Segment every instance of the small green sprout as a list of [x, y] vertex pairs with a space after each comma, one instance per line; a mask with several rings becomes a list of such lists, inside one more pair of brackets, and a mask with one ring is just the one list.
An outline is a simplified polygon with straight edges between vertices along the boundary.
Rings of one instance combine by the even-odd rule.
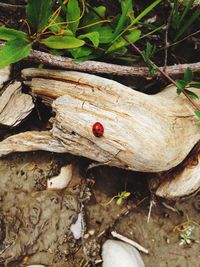
[[195, 226], [193, 225], [189, 225], [189, 226], [182, 230], [182, 232], [180, 234], [180, 240], [179, 245], [187, 245], [191, 244], [192, 240], [191, 235], [192, 237], [192, 233], [195, 228]]
[[123, 204], [124, 201], [129, 197], [131, 193], [126, 191], [123, 191], [117, 195], [116, 205], [121, 206], [119, 205]]
[[179, 239], [180, 237], [179, 245], [189, 245], [194, 241], [192, 237], [193, 231], [194, 231], [196, 227], [200, 227], [200, 225], [196, 222], [192, 220], [187, 216], [187, 220], [184, 222], [176, 226], [175, 225], [174, 231], [178, 231], [179, 233]]

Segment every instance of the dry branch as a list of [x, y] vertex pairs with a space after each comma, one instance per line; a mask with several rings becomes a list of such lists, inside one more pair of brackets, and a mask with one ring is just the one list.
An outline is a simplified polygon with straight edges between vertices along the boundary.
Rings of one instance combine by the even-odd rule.
[[0, 143], [0, 157], [4, 156], [11, 153], [18, 152], [37, 151], [41, 150], [62, 153], [66, 152], [66, 150], [64, 146], [62, 146], [61, 142], [52, 136], [49, 132], [45, 131], [30, 131], [18, 134], [9, 137]]
[[[35, 50], [32, 50], [30, 55], [26, 60], [30, 60], [47, 65], [69, 70], [73, 70], [91, 73], [102, 74], [107, 74], [121, 76], [131, 76], [147, 78], [151, 76], [149, 72], [147, 67], [130, 66], [126, 66], [114, 64], [95, 61], [86, 61], [78, 63], [74, 63], [71, 58], [67, 57], [52, 55], [48, 53]], [[164, 67], [159, 68], [164, 71], [168, 74], [173, 77], [184, 73], [187, 68], [190, 68], [194, 72], [200, 72], [200, 62], [195, 63], [187, 64], [182, 64]], [[160, 73], [157, 73], [157, 77], [161, 75]]]

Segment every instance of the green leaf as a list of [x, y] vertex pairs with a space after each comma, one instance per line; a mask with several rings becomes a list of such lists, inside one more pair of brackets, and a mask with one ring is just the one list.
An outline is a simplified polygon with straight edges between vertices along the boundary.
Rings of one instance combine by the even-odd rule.
[[79, 7], [79, 3], [78, 0], [69, 0], [67, 6], [67, 11], [66, 16], [67, 22], [69, 22], [68, 28], [72, 31], [75, 36], [76, 31], [78, 27], [81, 13], [81, 11]]
[[29, 0], [27, 5], [26, 8], [26, 16], [30, 25], [32, 26], [32, 28], [38, 32], [40, 32], [48, 25], [49, 19], [52, 13], [51, 7], [52, 1], [50, 0]]
[[52, 32], [57, 33], [62, 29], [62, 25], [60, 24], [59, 23], [59, 22], [63, 22], [63, 19], [59, 16], [58, 16], [53, 23], [53, 25], [48, 28], [52, 31]]
[[187, 84], [185, 81], [181, 80], [177, 80], [175, 81], [178, 89], [183, 90], [184, 90]]
[[113, 31], [111, 27], [109, 26], [101, 26], [101, 27], [97, 29], [97, 30], [99, 34], [99, 42], [102, 44], [106, 44], [111, 42], [112, 40]]
[[132, 26], [138, 22], [150, 12], [154, 9], [152, 8], [154, 8], [163, 0], [157, 0], [155, 1], [151, 4], [144, 10], [129, 24], [127, 28], [126, 28], [118, 35], [116, 37], [113, 41], [113, 42], [117, 39], [132, 27], [134, 27]]
[[17, 62], [26, 57], [30, 54], [31, 48], [31, 44], [27, 43], [29, 42], [23, 39], [13, 39], [15, 40], [8, 41], [0, 50], [0, 68], [3, 68], [8, 65], [13, 63]]
[[194, 111], [195, 115], [199, 118], [200, 118], [200, 111]]
[[122, 13], [116, 27], [115, 31], [113, 35], [113, 39], [119, 34], [125, 25], [125, 24], [127, 20], [127, 14], [132, 4], [132, 0], [126, 0], [125, 3], [125, 4], [122, 10]]
[[[132, 21], [134, 19], [134, 15], [133, 4], [132, 2], [131, 5], [127, 13], [127, 15]], [[122, 11], [125, 7], [127, 2], [127, 0], [119, 0], [119, 1], [121, 5], [121, 9]]]
[[47, 47], [55, 49], [67, 49], [80, 47], [85, 44], [85, 42], [74, 37], [68, 36], [52, 36], [42, 40], [40, 41], [47, 46]]
[[71, 30], [67, 29], [65, 29], [62, 33], [63, 35], [68, 36], [72, 36], [73, 38], [73, 32]]
[[[90, 12], [85, 14], [83, 18], [83, 20], [81, 26], [85, 26], [98, 22], [100, 23], [93, 26], [89, 26], [91, 27], [89, 29], [93, 31], [97, 31], [97, 29], [99, 29], [102, 25], [103, 24], [99, 22], [102, 21], [101, 17], [104, 18], [105, 16], [106, 9], [105, 6], [101, 6], [94, 8], [94, 12], [90, 11]], [[97, 15], [98, 13], [99, 15], [99, 16]]]
[[184, 89], [184, 90], [191, 98], [195, 100], [199, 99], [198, 95], [191, 91], [187, 89]]
[[195, 82], [197, 83], [190, 83], [190, 87], [191, 87], [195, 88], [200, 89], [200, 82]]
[[191, 82], [193, 80], [194, 76], [192, 70], [189, 68], [187, 68], [184, 74], [184, 80], [187, 84]]
[[182, 89], [177, 88], [176, 92], [178, 96], [179, 95], [182, 93]]
[[118, 198], [116, 201], [116, 205], [120, 206], [122, 204], [123, 200], [122, 198]]
[[66, 14], [67, 11], [67, 7], [63, 4], [63, 0], [58, 0], [58, 2], [62, 9]]
[[181, 23], [188, 12], [192, 6], [195, 0], [188, 0], [186, 4], [186, 7], [185, 7], [183, 12], [181, 12], [181, 16], [178, 22], [178, 26], [180, 26]]
[[77, 37], [80, 39], [84, 39], [87, 38], [93, 43], [94, 47], [98, 47], [99, 43], [99, 33], [95, 31], [94, 32], [90, 32], [85, 34], [83, 34]]
[[80, 48], [70, 49], [69, 53], [70, 52], [72, 54], [73, 58], [76, 58], [74, 59], [85, 57], [90, 55], [93, 51], [91, 48], [85, 47], [78, 47]]
[[193, 22], [199, 18], [200, 14], [200, 8], [198, 8], [189, 18], [189, 19], [184, 22], [186, 23], [183, 23], [183, 25], [181, 25], [179, 32], [178, 30], [175, 36], [174, 41], [176, 41], [189, 29]]
[[24, 32], [8, 28], [4, 27], [0, 27], [0, 40], [9, 41], [17, 38], [22, 39], [27, 39], [28, 36]]
[[[128, 42], [121, 37], [112, 44], [107, 51], [107, 52], [111, 52], [116, 50], [122, 47], [128, 46], [129, 44]], [[137, 41], [140, 38], [141, 32], [140, 30], [133, 30], [132, 32], [126, 35], [126, 37], [129, 41], [133, 43]]]

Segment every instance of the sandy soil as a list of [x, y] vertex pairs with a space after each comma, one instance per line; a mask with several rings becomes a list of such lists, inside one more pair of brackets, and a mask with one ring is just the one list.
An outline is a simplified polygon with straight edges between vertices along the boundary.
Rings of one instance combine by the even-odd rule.
[[[147, 175], [140, 173], [129, 172], [110, 167], [98, 167], [86, 173], [87, 161], [83, 159], [77, 159], [66, 154], [60, 155], [42, 152], [35, 153], [15, 154], [0, 160], [0, 266], [18, 266], [22, 267], [31, 264], [43, 264], [47, 266], [61, 267], [76, 266], [87, 266], [87, 260], [95, 261], [100, 258], [100, 249], [102, 244], [107, 238], [111, 238], [110, 231], [114, 230], [136, 241], [149, 250], [149, 255], [141, 254], [147, 267], [200, 267], [200, 261], [200, 217], [200, 194], [186, 199], [171, 203], [158, 199], [152, 209], [149, 223], [147, 224], [150, 196], [147, 185]], [[61, 166], [73, 162], [73, 178], [67, 189], [63, 191], [46, 191], [46, 180], [59, 172]], [[82, 212], [86, 226], [84, 230], [84, 239], [75, 241], [70, 230], [70, 225], [76, 221], [78, 212]], [[194, 226], [191, 236], [192, 244], [180, 246], [180, 230], [189, 226]], [[115, 200], [107, 204], [112, 197], [125, 190], [131, 192], [131, 196], [122, 206], [117, 206]], [[165, 207], [162, 202], [170, 206]]]

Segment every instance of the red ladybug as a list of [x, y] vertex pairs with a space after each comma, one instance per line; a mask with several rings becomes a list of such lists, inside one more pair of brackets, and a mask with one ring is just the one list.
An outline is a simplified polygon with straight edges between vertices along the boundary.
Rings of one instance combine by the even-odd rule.
[[92, 130], [92, 131], [95, 137], [102, 137], [104, 133], [104, 126], [99, 122], [97, 122], [93, 125]]

